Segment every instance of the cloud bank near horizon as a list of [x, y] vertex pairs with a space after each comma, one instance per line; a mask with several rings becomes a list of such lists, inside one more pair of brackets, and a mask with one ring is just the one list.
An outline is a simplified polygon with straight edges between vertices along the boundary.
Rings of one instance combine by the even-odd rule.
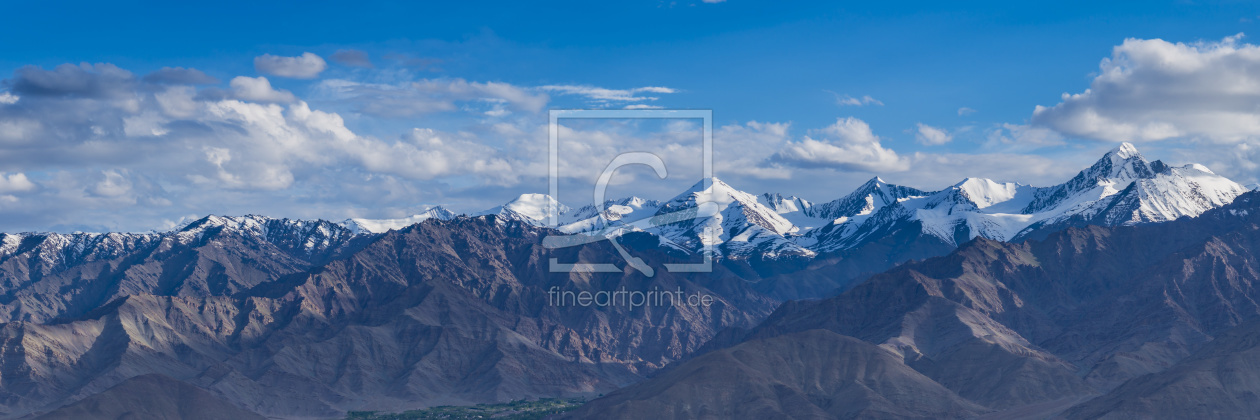
[[[204, 215], [256, 213], [301, 218], [404, 217], [437, 203], [468, 212], [497, 205], [521, 193], [546, 190], [546, 108], [560, 106], [637, 109], [667, 106], [680, 87], [651, 86], [610, 88], [578, 83], [526, 85], [443, 76], [374, 64], [362, 50], [340, 50], [326, 59], [312, 52], [290, 57], [266, 54], [255, 58], [256, 75], [210, 76], [202, 69], [169, 66], [141, 76], [109, 63], [20, 68], [0, 83], [0, 211], [7, 215], [0, 230], [142, 230], [170, 228], [186, 218]], [[1115, 48], [1085, 92], [1065, 95], [1059, 104], [1037, 107], [1027, 122], [981, 127], [906, 126], [917, 149], [885, 136], [857, 117], [841, 116], [824, 127], [797, 127], [790, 121], [727, 122], [715, 128], [717, 174], [749, 192], [781, 191], [820, 201], [840, 197], [872, 175], [919, 188], [937, 188], [968, 176], [1043, 185], [1061, 182], [1117, 141], [1132, 141], [1159, 158], [1200, 162], [1241, 182], [1255, 182], [1260, 111], [1246, 105], [1260, 99], [1260, 48], [1233, 36], [1220, 41], [1189, 44], [1130, 39]], [[565, 171], [578, 186], [620, 152], [639, 149], [680, 156], [698, 155], [694, 124], [678, 123], [648, 129], [631, 124], [590, 127], [565, 126], [565, 137], [576, 142]], [[982, 146], [974, 154], [935, 151], [929, 147], [959, 143], [967, 135]], [[650, 180], [629, 174], [621, 183], [643, 181], [648, 194], [669, 194], [668, 187], [646, 187]], [[844, 105], [883, 104], [867, 96]], [[1038, 151], [1055, 147], [1069, 150], [1056, 156]], [[427, 127], [415, 121], [444, 121]]]

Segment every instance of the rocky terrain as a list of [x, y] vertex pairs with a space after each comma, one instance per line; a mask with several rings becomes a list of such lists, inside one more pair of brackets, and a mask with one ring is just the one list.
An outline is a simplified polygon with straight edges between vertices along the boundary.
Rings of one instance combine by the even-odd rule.
[[[10, 320], [0, 331], [4, 411], [9, 417], [46, 410], [99, 392], [136, 375], [158, 373], [211, 390], [234, 404], [265, 415], [328, 417], [353, 409], [396, 410], [443, 404], [464, 404], [546, 396], [596, 395], [626, 385], [699, 347], [718, 330], [733, 326], [750, 327], [776, 304], [724, 270], [680, 276], [663, 272], [649, 280], [631, 269], [624, 273], [549, 273], [546, 256], [616, 260], [616, 251], [601, 243], [550, 254], [538, 244], [546, 230], [515, 222], [499, 223], [493, 216], [430, 222], [375, 237], [369, 243], [308, 241], [321, 247], [285, 247], [273, 230], [238, 229], [239, 223], [207, 228], [215, 219], [200, 221], [177, 233], [132, 246], [131, 252], [89, 254], [73, 268], [47, 262], [41, 252], [22, 251], [5, 261], [3, 266], [38, 279], [12, 282]], [[715, 296], [712, 306], [606, 307], [556, 306], [548, 302], [551, 290], [647, 290], [651, 287]], [[664, 257], [645, 241], [644, 258], [654, 262]], [[320, 255], [341, 255], [316, 266]]]
[[1255, 418], [1260, 411], [1260, 403], [1255, 396], [1260, 395], [1260, 370], [1256, 369], [1260, 353], [1260, 324], [1253, 320], [1221, 334], [1191, 355], [1163, 371], [1146, 375], [1127, 382], [1104, 395], [1068, 410], [1062, 417], [1073, 419], [1166, 418]]
[[[916, 418], [967, 417], [986, 412], [989, 418], [1247, 418], [1259, 416], [1253, 361], [1260, 294], [1260, 193], [1250, 193], [1227, 206], [1191, 219], [1129, 227], [1072, 228], [1022, 243], [1008, 243], [979, 238], [942, 257], [907, 264], [875, 276], [840, 295], [825, 300], [787, 302], [755, 329], [725, 331], [707, 346], [708, 353], [672, 367], [664, 373], [591, 402], [573, 416], [623, 416], [631, 406], [638, 416], [676, 418], [728, 408], [731, 395], [752, 395], [772, 401], [772, 415], [793, 418]], [[772, 354], [727, 357], [778, 340], [792, 343], [793, 352], [821, 346], [798, 337], [825, 331], [870, 345], [900, 369], [910, 369], [950, 392], [942, 394], [866, 385], [867, 393], [855, 396], [839, 389], [814, 389], [798, 399], [790, 391], [793, 378], [779, 366], [749, 361]], [[842, 402], [845, 407], [877, 406], [908, 395], [921, 410], [894, 414], [826, 411], [825, 402]], [[862, 371], [837, 371], [827, 382], [866, 382]], [[852, 358], [869, 358], [836, 351], [834, 360], [809, 362], [816, 369]], [[718, 391], [692, 393], [684, 400], [676, 396], [682, 388]], [[748, 411], [731, 411], [728, 418], [760, 418]], [[764, 384], [780, 384], [778, 393], [768, 393]], [[959, 398], [982, 408], [956, 405]], [[786, 411], [783, 406], [804, 407], [800, 412]]]
[[651, 386], [634, 386], [589, 403], [567, 418], [658, 419], [804, 418], [818, 419], [835, 418], [968, 418], [988, 410], [959, 396], [903, 363], [899, 357], [872, 344], [825, 330], [811, 330], [749, 341], [700, 356], [651, 380]]

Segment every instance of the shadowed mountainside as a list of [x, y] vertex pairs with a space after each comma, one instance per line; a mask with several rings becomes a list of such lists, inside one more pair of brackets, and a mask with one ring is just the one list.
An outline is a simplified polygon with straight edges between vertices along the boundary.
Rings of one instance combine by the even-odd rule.
[[675, 419], [859, 418], [875, 419], [934, 418], [966, 418], [989, 410], [966, 400], [902, 363], [898, 355], [869, 343], [824, 330], [812, 330], [750, 341], [700, 356], [677, 368], [669, 370], [648, 382], [664, 386], [633, 386], [587, 404], [567, 418], [637, 419], [642, 418]]
[[[6, 323], [0, 331], [4, 407], [9, 417], [92, 395], [135, 375], [158, 373], [203, 387], [242, 407], [264, 414], [327, 417], [352, 409], [397, 410], [441, 404], [464, 404], [552, 396], [589, 395], [611, 391], [691, 352], [723, 327], [755, 325], [776, 303], [720, 267], [713, 273], [672, 274], [661, 270], [651, 279], [628, 267], [623, 273], [549, 273], [547, 256], [570, 260], [619, 261], [616, 251], [604, 242], [551, 254], [539, 245], [545, 229], [487, 217], [428, 222], [382, 235], [341, 258], [303, 270], [300, 261], [214, 294], [203, 288], [171, 288], [143, 280], [171, 273], [161, 270], [149, 277], [62, 275], [66, 282], [85, 290], [103, 287], [131, 292], [86, 311], [66, 304], [42, 316], [50, 322], [23, 321]], [[163, 253], [151, 252], [100, 261], [106, 272], [153, 258], [153, 267], [170, 267], [161, 255], [195, 254], [177, 265], [183, 271], [228, 273], [267, 265], [221, 256], [272, 255], [276, 261], [294, 261], [284, 253], [255, 249], [231, 230], [201, 237], [194, 248]], [[563, 291], [636, 290], [675, 290], [715, 296], [712, 306], [601, 307], [555, 306], [548, 302], [550, 288]], [[665, 255], [655, 250], [650, 235], [625, 241], [651, 248], [635, 252], [657, 266]]]
[[[1103, 412], [1116, 418], [1155, 413], [1157, 418], [1176, 411], [1196, 418], [1190, 397], [1158, 400], [1181, 389], [1226, 390], [1232, 404], [1222, 404], [1222, 412], [1257, 414], [1250, 402], [1249, 355], [1253, 342], [1226, 333], [1260, 314], [1260, 262], [1260, 193], [1240, 196], [1233, 204], [1195, 218], [1160, 224], [1108, 228], [1092, 226], [1050, 234], [1043, 240], [1012, 244], [978, 238], [946, 256], [907, 264], [876, 276], [835, 297], [821, 300], [787, 302], [758, 327], [748, 331], [728, 330], [717, 336], [706, 349], [728, 348], [691, 359], [652, 378], [595, 400], [576, 412], [574, 416], [620, 415], [620, 407], [642, 407], [638, 414], [651, 417], [677, 415], [670, 391], [684, 384], [700, 389], [731, 388], [723, 393], [698, 394], [688, 403], [693, 413], [725, 406], [726, 395], [761, 395], [761, 383], [779, 381], [783, 372], [710, 355], [746, 348], [748, 344], [819, 329], [862, 340], [892, 354], [904, 365], [970, 402], [992, 410], [1024, 413], [1039, 410], [1042, 417], [1056, 414], [1072, 402], [1112, 392], [1068, 412], [1070, 417], [1089, 418]], [[681, 378], [674, 373], [699, 370], [739, 372], [746, 378], [736, 381], [727, 376]], [[850, 405], [872, 404], [899, 395], [900, 389], [875, 393]], [[839, 390], [811, 396], [814, 401], [840, 397]], [[864, 415], [830, 413], [841, 418], [868, 418]], [[957, 409], [949, 415], [968, 416], [974, 411]]]

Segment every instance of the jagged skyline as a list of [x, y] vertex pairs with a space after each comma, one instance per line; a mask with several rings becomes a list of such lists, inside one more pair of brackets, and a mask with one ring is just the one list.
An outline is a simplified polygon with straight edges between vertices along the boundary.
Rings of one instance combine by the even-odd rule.
[[[339, 18], [382, 25], [326, 25], [317, 33], [299, 28], [304, 20], [283, 19], [284, 8], [225, 14], [230, 5], [157, 8], [110, 7], [72, 26], [90, 37], [46, 33], [66, 16], [39, 4], [18, 4], [12, 13], [29, 17], [0, 27], [0, 39], [13, 39], [0, 62], [0, 213], [0, 230], [135, 231], [169, 229], [206, 214], [259, 214], [295, 218], [405, 218], [439, 203], [456, 212], [475, 212], [546, 187], [546, 110], [558, 108], [630, 109], [659, 108], [713, 109], [716, 175], [749, 192], [770, 191], [824, 201], [877, 175], [894, 184], [937, 191], [966, 176], [1050, 186], [1124, 140], [1175, 165], [1196, 162], [1244, 184], [1256, 183], [1255, 91], [1256, 46], [1243, 35], [1251, 26], [1249, 5], [1143, 4], [1141, 20], [1119, 10], [1014, 4], [980, 8], [934, 3], [916, 11], [883, 4], [806, 4], [789, 7], [748, 1], [591, 5], [539, 15], [540, 8], [509, 4], [495, 17], [467, 15], [469, 6], [402, 4], [335, 10]], [[567, 182], [582, 184], [618, 153], [632, 149], [686, 157], [695, 127], [565, 123], [565, 138], [584, 147], [567, 149], [566, 162], [577, 162]], [[672, 180], [636, 183], [645, 196], [664, 197], [691, 184], [696, 174], [671, 162]], [[216, 16], [221, 27], [250, 27], [252, 36], [210, 31], [185, 16]], [[1014, 16], [1052, 31], [1042, 32], [975, 22], [1003, 22]], [[115, 29], [138, 18], [131, 26], [165, 31], [158, 37]], [[414, 25], [383, 25], [408, 16], [431, 17]], [[563, 21], [544, 33], [533, 30], [548, 19]], [[330, 13], [325, 5], [306, 5], [308, 14]], [[605, 15], [604, 25], [576, 17]], [[1109, 17], [1105, 28], [1092, 23], [1099, 14]], [[1045, 39], [1044, 32], [1082, 35]]]

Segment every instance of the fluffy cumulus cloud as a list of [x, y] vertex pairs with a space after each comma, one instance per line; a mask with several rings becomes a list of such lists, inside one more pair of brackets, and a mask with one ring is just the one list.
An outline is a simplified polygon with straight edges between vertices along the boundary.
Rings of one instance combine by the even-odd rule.
[[287, 91], [274, 89], [266, 77], [259, 77], [253, 78], [245, 76], [239, 76], [232, 79], [230, 83], [231, 91], [232, 96], [238, 99], [250, 101], [265, 102], [292, 102], [297, 99], [292, 93]]
[[[328, 79], [311, 83], [310, 99], [274, 86], [268, 76], [234, 76], [222, 81], [194, 68], [167, 67], [142, 76], [110, 64], [64, 64], [50, 69], [27, 66], [0, 82], [0, 209], [7, 217], [0, 222], [0, 231], [28, 229], [83, 230], [143, 230], [167, 227], [195, 215], [255, 213], [302, 218], [403, 217], [425, 205], [444, 204], [468, 212], [494, 206], [524, 191], [534, 192], [545, 186], [547, 122], [543, 113], [552, 93], [594, 100], [635, 104], [675, 90], [653, 86], [622, 90], [588, 86], [542, 87], [455, 78], [413, 78], [370, 69], [367, 80]], [[565, 138], [579, 141], [569, 166], [595, 173], [627, 147], [654, 147], [664, 155], [700, 155], [699, 127], [684, 120], [654, 132], [636, 126], [567, 128]], [[786, 138], [786, 124], [754, 123], [724, 128], [740, 150], [759, 150], [757, 154], [727, 157], [733, 168], [754, 167]], [[301, 61], [265, 58], [257, 63], [263, 73], [290, 78], [317, 73]], [[440, 112], [439, 122], [457, 121], [464, 128], [440, 129], [396, 117], [422, 117]], [[340, 113], [311, 104], [331, 104], [361, 121], [355, 130]], [[783, 169], [744, 170], [760, 177], [783, 176]], [[699, 171], [699, 159], [690, 159], [671, 168]], [[354, 55], [341, 55], [337, 59], [353, 66]]]
[[[141, 77], [109, 64], [61, 65], [50, 70], [26, 66], [2, 82], [14, 100], [0, 103], [0, 208], [7, 216], [0, 230], [34, 228], [143, 230], [169, 222], [173, 215], [258, 212], [295, 217], [399, 216], [428, 200], [435, 200], [455, 182], [473, 185], [515, 185], [521, 181], [520, 161], [532, 158], [492, 144], [518, 132], [505, 127], [497, 138], [418, 127], [396, 136], [383, 138], [354, 132], [338, 113], [317, 110], [288, 91], [274, 89], [265, 77], [236, 76], [226, 88], [194, 86], [206, 80], [188, 69], [163, 70], [160, 77]], [[423, 85], [417, 88], [446, 95], [487, 95], [540, 109], [545, 102], [507, 86], [461, 82], [447, 86]], [[388, 215], [371, 212], [388, 208]]]
[[751, 122], [721, 126], [714, 134], [714, 142], [715, 170], [720, 173], [759, 179], [790, 179], [792, 175], [791, 168], [776, 164], [766, 164], [767, 157], [772, 156], [785, 146], [790, 139], [790, 123]]
[[1240, 34], [1215, 42], [1173, 43], [1159, 39], [1128, 39], [1114, 48], [1110, 57], [1102, 60], [1098, 74], [1083, 93], [1063, 94], [1061, 103], [1050, 107], [1038, 106], [1030, 119], [1033, 125], [1051, 129], [1068, 136], [1110, 141], [1155, 141], [1176, 138], [1231, 143], [1251, 140], [1260, 136], [1260, 84], [1260, 46], [1242, 43]]
[[943, 145], [953, 140], [953, 136], [945, 130], [940, 128], [934, 127], [921, 123], [917, 123], [915, 134], [916, 141], [924, 145]]
[[[444, 204], [460, 212], [490, 208], [522, 193], [546, 190], [548, 129], [544, 111], [555, 95], [617, 107], [652, 107], [676, 89], [658, 86], [618, 89], [581, 85], [522, 86], [505, 82], [423, 77], [378, 68], [353, 70], [357, 76], [309, 82], [308, 89], [289, 91], [273, 86], [274, 77], [296, 77], [301, 74], [269, 67], [268, 76], [212, 76], [192, 68], [168, 67], [140, 76], [111, 64], [81, 64], [21, 68], [0, 82], [0, 213], [0, 231], [28, 229], [83, 230], [142, 230], [173, 227], [181, 220], [206, 214], [260, 214], [300, 218], [404, 217], [429, 204]], [[938, 188], [969, 175], [1037, 183], [1043, 179], [1059, 181], [1083, 165], [1055, 166], [1050, 159], [1030, 157], [1015, 145], [1062, 143], [1060, 131], [1040, 125], [1002, 125], [989, 129], [990, 144], [1006, 147], [988, 155], [897, 153], [864, 120], [842, 117], [826, 127], [798, 129], [787, 122], [750, 121], [717, 126], [713, 132], [715, 173], [735, 186], [754, 192], [771, 191], [800, 194], [815, 200], [832, 200], [874, 174], [921, 188]], [[560, 197], [578, 206], [591, 199], [589, 185], [614, 157], [626, 151], [649, 151], [667, 159], [671, 180], [658, 180], [650, 170], [631, 168], [618, 172], [613, 193], [668, 198], [690, 185], [702, 174], [702, 132], [697, 120], [579, 121], [562, 124], [562, 185], [584, 193]], [[948, 143], [951, 132], [920, 124], [921, 143]], [[354, 67], [355, 54], [341, 54], [336, 62]], [[1234, 154], [1243, 157], [1260, 153], [1260, 148], [1252, 147]]]
[[[1064, 181], [1098, 157], [1090, 152], [1075, 160], [1032, 155], [1021, 151], [1000, 151], [976, 154], [919, 152], [902, 155], [886, 147], [868, 124], [857, 118], [843, 118], [824, 128], [804, 130], [804, 134], [794, 134], [792, 124], [752, 121], [715, 127], [713, 137], [715, 174], [735, 187], [754, 193], [769, 191], [797, 195], [814, 201], [828, 201], [843, 195], [872, 176], [879, 175], [892, 182], [927, 189], [944, 188], [967, 177], [980, 177], [1050, 186]], [[701, 172], [699, 124], [680, 122], [646, 130], [621, 130], [602, 122], [598, 127], [582, 127], [575, 124], [562, 126], [559, 134], [561, 155], [560, 173], [567, 178], [561, 181], [561, 202], [580, 204], [590, 200], [590, 183], [617, 154], [628, 151], [649, 151], [665, 160], [671, 180], [659, 180], [649, 169], [622, 169], [614, 179], [613, 195], [636, 194], [651, 198], [667, 199], [695, 182]], [[583, 193], [565, 195], [572, 190]]]
[[7, 194], [17, 192], [25, 192], [35, 189], [35, 184], [30, 181], [25, 174], [21, 173], [5, 174], [0, 172], [0, 194]]
[[791, 166], [806, 168], [828, 168], [880, 172], [908, 170], [908, 161], [892, 150], [882, 146], [880, 137], [876, 136], [866, 122], [856, 118], [849, 117], [839, 119], [833, 124], [823, 129], [815, 130], [811, 136], [805, 136], [802, 140], [789, 142], [772, 157], [773, 161]]
[[288, 78], [311, 79], [316, 77], [328, 67], [324, 59], [317, 55], [306, 51], [301, 56], [290, 57], [265, 54], [254, 59], [254, 66], [257, 71], [265, 74]]
[[[929, 190], [944, 188], [968, 176], [1049, 186], [1064, 181], [1098, 157], [1088, 153], [1073, 156], [1047, 157], [1028, 153], [1029, 149], [1017, 147], [985, 147], [989, 152], [972, 154], [919, 152], [900, 154], [882, 145], [881, 138], [864, 122], [855, 118], [844, 118], [825, 128], [808, 130], [804, 136], [793, 135], [789, 124], [751, 122], [720, 127], [714, 133], [716, 167], [720, 176], [737, 187], [759, 191], [770, 191], [792, 194], [816, 201], [833, 200], [876, 174], [891, 182]], [[1009, 125], [1002, 133], [1024, 137], [1037, 136], [1048, 130]]]

